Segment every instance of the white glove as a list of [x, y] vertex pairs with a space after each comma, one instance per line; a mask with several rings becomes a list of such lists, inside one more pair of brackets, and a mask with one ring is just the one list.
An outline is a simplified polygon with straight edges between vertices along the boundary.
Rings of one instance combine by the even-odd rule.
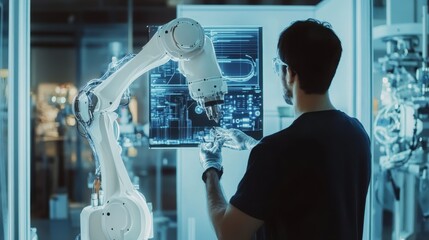
[[222, 168], [222, 164], [221, 145], [222, 144], [217, 141], [213, 142], [203, 143], [200, 144], [200, 152], [199, 154], [200, 158], [200, 162], [203, 169], [205, 171], [210, 168], [214, 168], [221, 172]]
[[222, 142], [216, 141], [215, 142], [201, 143], [200, 146], [200, 162], [203, 169], [202, 179], [205, 184], [206, 182], [206, 177], [207, 179], [206, 173], [208, 169], [215, 169], [217, 174], [218, 174], [219, 179], [220, 179], [223, 173], [222, 161], [221, 150], [222, 146]]
[[236, 150], [250, 150], [260, 142], [256, 140], [238, 129], [226, 129], [218, 127], [215, 128], [216, 133], [216, 137], [223, 140], [223, 146]]

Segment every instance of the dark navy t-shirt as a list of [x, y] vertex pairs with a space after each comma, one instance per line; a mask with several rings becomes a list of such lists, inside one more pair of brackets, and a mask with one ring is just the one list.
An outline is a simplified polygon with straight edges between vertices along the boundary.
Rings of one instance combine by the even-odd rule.
[[246, 172], [230, 202], [234, 206], [250, 216], [264, 221], [264, 225], [258, 232], [256, 238], [261, 239], [304, 240], [308, 239], [327, 240], [362, 240], [365, 202], [370, 179], [370, 165], [371, 157], [369, 137], [359, 121], [338, 110], [328, 110], [324, 111], [304, 113], [293, 122], [288, 128], [262, 139], [260, 143], [252, 149], [249, 159]]

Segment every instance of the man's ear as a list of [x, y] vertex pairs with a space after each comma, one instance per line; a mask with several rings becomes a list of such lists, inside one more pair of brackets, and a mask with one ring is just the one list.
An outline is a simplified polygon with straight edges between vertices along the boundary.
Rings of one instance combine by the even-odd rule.
[[289, 72], [288, 73], [292, 76], [298, 75], [297, 74], [297, 73], [292, 67], [288, 66], [288, 70]]
[[285, 81], [289, 81], [287, 82], [290, 84], [294, 82], [298, 76], [296, 72], [296, 70], [295, 72], [292, 68], [288, 67], [287, 70], [288, 73], [286, 74], [289, 76], [288, 80], [287, 80], [285, 76]]

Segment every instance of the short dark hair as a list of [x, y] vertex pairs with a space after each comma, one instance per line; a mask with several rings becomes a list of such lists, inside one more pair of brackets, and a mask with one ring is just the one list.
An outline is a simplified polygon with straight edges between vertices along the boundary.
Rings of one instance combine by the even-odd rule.
[[300, 86], [303, 91], [308, 94], [324, 94], [329, 88], [336, 71], [338, 64], [340, 60], [342, 51], [341, 42], [332, 29], [331, 25], [326, 22], [322, 22], [312, 18], [302, 21], [295, 21], [281, 33], [278, 43], [279, 56], [282, 61], [288, 64], [290, 68], [298, 74], [300, 82]]

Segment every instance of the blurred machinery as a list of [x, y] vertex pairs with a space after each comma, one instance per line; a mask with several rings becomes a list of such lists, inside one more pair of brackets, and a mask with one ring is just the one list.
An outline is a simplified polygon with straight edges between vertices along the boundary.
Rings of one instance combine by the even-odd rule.
[[76, 123], [71, 107], [72, 107], [73, 98], [77, 93], [77, 87], [70, 83], [61, 84], [47, 83], [39, 84], [36, 94], [35, 107], [37, 117], [35, 133], [38, 138], [56, 138], [64, 136], [64, 128], [67, 126], [74, 127]]
[[[391, 239], [395, 240], [404, 239], [429, 239], [429, 149], [429, 77], [427, 35], [428, 6], [427, 2], [420, 4], [413, 2], [414, 9], [421, 9], [422, 23], [396, 23], [387, 18], [387, 25], [378, 26], [374, 28], [374, 39], [380, 39], [384, 42], [386, 49], [385, 56], [378, 58], [378, 64], [382, 77], [380, 93], [375, 105], [374, 134], [375, 141], [374, 156], [375, 166], [374, 185], [376, 204], [374, 211], [379, 213], [379, 222], [375, 221], [375, 228], [380, 228], [374, 239]], [[395, 9], [394, 4], [399, 1], [387, 1], [387, 17], [391, 19], [394, 13], [390, 10]], [[374, 81], [374, 85], [379, 83]]]

